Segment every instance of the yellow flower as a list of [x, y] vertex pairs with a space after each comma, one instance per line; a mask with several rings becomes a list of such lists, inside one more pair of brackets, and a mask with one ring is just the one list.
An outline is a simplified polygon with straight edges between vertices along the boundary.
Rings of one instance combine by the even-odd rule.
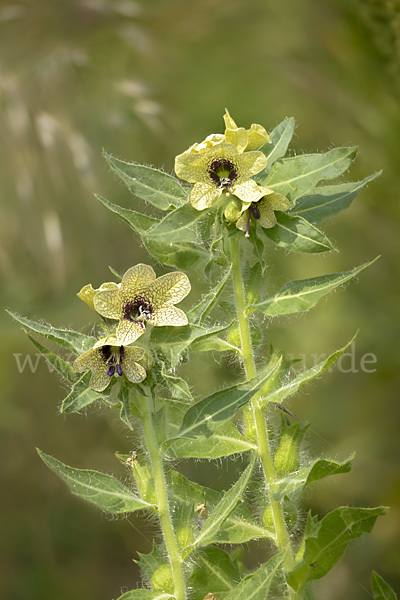
[[99, 289], [94, 289], [90, 283], [86, 285], [78, 292], [77, 296], [87, 304], [90, 308], [94, 310], [94, 297], [99, 291], [112, 290], [118, 289], [121, 285], [114, 282], [106, 282], [101, 285]]
[[252, 124], [249, 130], [247, 130], [242, 127], [238, 128], [236, 124], [229, 114], [226, 108], [226, 112], [224, 116], [225, 128], [225, 132], [224, 136], [226, 142], [235, 145], [239, 152], [245, 152], [257, 150], [266, 143], [270, 141], [270, 138], [266, 130], [260, 124]]
[[175, 173], [182, 179], [195, 184], [191, 192], [190, 199], [192, 205], [198, 210], [202, 210], [211, 207], [224, 191], [228, 194], [232, 193], [243, 201], [249, 203], [259, 200], [263, 195], [258, 185], [250, 178], [265, 168], [267, 160], [264, 154], [258, 151], [241, 152], [232, 144], [223, 142], [197, 152], [187, 151], [177, 156], [175, 160]]
[[137, 361], [144, 357], [144, 350], [141, 348], [121, 345], [115, 337], [109, 336], [100, 340], [89, 350], [75, 360], [72, 367], [79, 373], [90, 370], [92, 373], [89, 385], [93, 390], [101, 392], [108, 386], [111, 380], [112, 376], [121, 376], [125, 374], [126, 378], [133, 383], [139, 383], [146, 378], [146, 371]]
[[152, 267], [144, 264], [139, 264], [129, 269], [124, 275], [119, 288], [110, 290], [100, 291], [94, 296], [94, 306], [96, 311], [106, 318], [114, 319], [119, 321], [115, 334], [119, 344], [128, 344], [134, 341], [145, 332], [145, 322], [158, 326], [182, 326], [188, 323], [187, 317], [183, 311], [173, 305], [180, 302], [190, 292], [190, 283], [188, 278], [183, 272], [172, 272], [157, 278]]
[[248, 237], [250, 225], [252, 218], [260, 223], [260, 225], [265, 228], [270, 228], [276, 225], [277, 221], [274, 212], [276, 210], [281, 211], [285, 211], [289, 209], [290, 203], [286, 197], [265, 187], [260, 187], [263, 193], [262, 197], [259, 201], [250, 203], [243, 203], [241, 213], [236, 222], [236, 227], [245, 232], [246, 237]]

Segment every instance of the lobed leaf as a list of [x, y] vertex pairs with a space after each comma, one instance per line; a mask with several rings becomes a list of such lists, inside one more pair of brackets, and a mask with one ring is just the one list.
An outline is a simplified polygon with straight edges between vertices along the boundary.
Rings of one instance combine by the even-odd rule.
[[289, 215], [283, 212], [276, 212], [277, 225], [269, 229], [264, 229], [265, 234], [277, 245], [293, 252], [304, 253], [319, 253], [333, 250], [334, 248], [328, 238], [319, 230], [305, 219], [299, 216], [295, 216]]
[[293, 502], [297, 501], [300, 497], [305, 487], [311, 483], [326, 477], [349, 472], [351, 469], [351, 463], [354, 458], [354, 454], [346, 460], [342, 462], [337, 462], [333, 460], [321, 459], [314, 460], [311, 465], [304, 467], [297, 471], [270, 485], [270, 489], [274, 499], [278, 502], [282, 502], [286, 495]]
[[94, 337], [85, 335], [71, 330], [55, 328], [50, 325], [42, 324], [21, 316], [10, 311], [7, 311], [13, 319], [20, 323], [23, 327], [41, 335], [47, 339], [54, 341], [61, 346], [69, 349], [78, 354], [82, 354], [93, 346], [96, 341]]
[[265, 314], [271, 316], [283, 315], [306, 311], [312, 308], [325, 295], [357, 276], [361, 271], [375, 262], [379, 256], [373, 260], [365, 263], [349, 271], [342, 272], [319, 276], [311, 278], [293, 281], [283, 286], [278, 293], [271, 297], [258, 303], [251, 305], [251, 308], [259, 310]]
[[38, 454], [45, 464], [65, 482], [73, 494], [95, 505], [99, 508], [107, 512], [115, 514], [130, 512], [146, 508], [150, 508], [155, 509], [154, 505], [149, 504], [138, 497], [128, 488], [112, 476], [92, 470], [78, 469], [70, 467], [37, 449]]
[[302, 560], [286, 576], [289, 584], [296, 592], [308, 581], [322, 578], [334, 566], [343, 555], [349, 541], [371, 531], [378, 516], [386, 514], [388, 507], [366, 508], [340, 507], [327, 514], [321, 521], [315, 523], [305, 540], [305, 547]]
[[372, 570], [371, 579], [371, 587], [373, 595], [373, 600], [397, 600], [397, 596], [394, 591], [378, 573]]
[[292, 201], [293, 201], [314, 189], [320, 181], [325, 180], [333, 179], [343, 174], [349, 167], [356, 155], [357, 151], [357, 147], [339, 147], [331, 150], [325, 153], [311, 154], [306, 154], [280, 160], [274, 163], [269, 173], [260, 183], [277, 192], [282, 194]]
[[164, 172], [157, 169], [136, 163], [129, 163], [116, 158], [104, 151], [103, 155], [111, 168], [125, 184], [134, 195], [148, 202], [157, 208], [164, 210], [179, 206], [185, 202], [187, 202], [188, 194], [176, 178]]
[[303, 196], [297, 200], [295, 205], [288, 213], [292, 215], [297, 215], [305, 218], [311, 223], [315, 224], [332, 217], [336, 215], [343, 210], [349, 207], [354, 198], [362, 188], [381, 174], [381, 172], [377, 172], [360, 181], [344, 183], [330, 186], [323, 186], [315, 188], [312, 193]]
[[234, 590], [225, 597], [225, 600], [267, 600], [271, 584], [275, 576], [282, 565], [285, 557], [285, 549], [271, 558], [268, 562], [263, 565], [254, 573], [245, 577]]

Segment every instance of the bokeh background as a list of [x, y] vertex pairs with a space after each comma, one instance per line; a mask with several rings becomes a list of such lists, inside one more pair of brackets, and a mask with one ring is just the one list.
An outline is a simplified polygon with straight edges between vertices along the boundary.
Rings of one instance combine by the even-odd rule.
[[[348, 211], [323, 228], [342, 252], [320, 257], [287, 254], [270, 247], [272, 272], [277, 286], [291, 279], [348, 269], [381, 254], [382, 258], [353, 284], [322, 301], [310, 314], [270, 323], [273, 345], [303, 357], [310, 366], [313, 354], [332, 352], [360, 329], [352, 356], [293, 400], [290, 407], [302, 419], [314, 422], [307, 444], [310, 453], [344, 459], [355, 449], [357, 455], [352, 473], [318, 485], [308, 493], [307, 504], [322, 514], [338, 505], [391, 506], [390, 514], [378, 521], [372, 534], [354, 542], [330, 575], [316, 586], [318, 600], [370, 599], [369, 574], [374, 568], [396, 588], [400, 589], [399, 372], [399, 241], [400, 211], [398, 175], [400, 159], [400, 4], [398, 0], [285, 0], [199, 0], [191, 4], [184, 0], [19, 0], [0, 2], [0, 305], [59, 326], [84, 327], [92, 316], [74, 294], [89, 281], [97, 285], [109, 278], [108, 264], [121, 271], [147, 258], [136, 237], [93, 198], [93, 191], [129, 207], [135, 201], [109, 172], [101, 156], [102, 147], [122, 158], [172, 169], [174, 156], [211, 132], [223, 131], [222, 114], [226, 106], [240, 125], [258, 122], [270, 129], [288, 115], [298, 122], [292, 147], [297, 152], [324, 151], [336, 145], [359, 145], [359, 156], [347, 176], [355, 180], [381, 168], [384, 174], [366, 189]], [[0, 357], [1, 381], [1, 523], [0, 596], [6, 600], [93, 598], [115, 598], [141, 581], [134, 560], [138, 552], [150, 551], [151, 530], [137, 518], [111, 519], [71, 496], [37, 458], [35, 446], [74, 466], [94, 468], [126, 477], [112, 453], [132, 449], [129, 436], [109, 410], [92, 407], [83, 415], [59, 416], [59, 406], [65, 392], [56, 374], [52, 374], [21, 331], [2, 310]], [[211, 472], [216, 487], [224, 488], [229, 467], [199, 463], [193, 475], [203, 482]], [[373, 354], [377, 361], [363, 370], [360, 362], [365, 354]], [[34, 366], [20, 368], [29, 353]]]

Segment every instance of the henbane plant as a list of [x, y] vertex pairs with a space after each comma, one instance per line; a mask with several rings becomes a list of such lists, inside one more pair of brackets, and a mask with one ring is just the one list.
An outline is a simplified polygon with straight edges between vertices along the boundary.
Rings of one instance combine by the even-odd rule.
[[[363, 271], [374, 259], [350, 270], [287, 282], [275, 293], [267, 270], [270, 244], [305, 255], [332, 251], [334, 246], [317, 225], [348, 207], [358, 192], [379, 173], [357, 182], [337, 182], [356, 156], [356, 148], [335, 148], [325, 153], [285, 157], [294, 129], [294, 120], [288, 117], [269, 134], [261, 125], [239, 128], [226, 110], [224, 133], [212, 134], [175, 158], [175, 177], [152, 167], [122, 161], [105, 153], [106, 162], [133, 194], [124, 208], [98, 196], [101, 203], [134, 230], [157, 267], [133, 262], [123, 276], [95, 287], [87, 283], [77, 295], [88, 305], [88, 319], [97, 318], [97, 336], [56, 328], [13, 314], [36, 346], [72, 388], [60, 407], [62, 413], [82, 412], [91, 402], [103, 403], [119, 413], [123, 428], [130, 431], [131, 443], [116, 456], [130, 472], [130, 484], [100, 472], [70, 467], [39, 450], [43, 462], [63, 479], [73, 493], [112, 515], [141, 511], [155, 515], [160, 530], [151, 553], [139, 557], [145, 587], [125, 592], [118, 600], [186, 599], [197, 600], [264, 600], [268, 598], [313, 599], [313, 581], [322, 577], [340, 560], [349, 542], [370, 530], [387, 508], [338, 507], [321, 518], [309, 512], [306, 519], [298, 518], [303, 493], [312, 482], [351, 470], [352, 456], [341, 462], [327, 458], [305, 459], [301, 448], [309, 425], [297, 421], [283, 403], [301, 387], [324, 372], [342, 355], [352, 340], [309, 369], [293, 373], [293, 362], [268, 339], [268, 318], [308, 311], [323, 297]], [[191, 382], [182, 377], [182, 363], [195, 364], [201, 352], [211, 361], [221, 352], [236, 358], [229, 363], [237, 382], [200, 398], [192, 395]], [[189, 480], [179, 470], [179, 459], [218, 459], [242, 455], [240, 473], [225, 494]], [[252, 540], [271, 551], [269, 560], [248, 573], [234, 548]], [[394, 592], [377, 573], [372, 574], [372, 593], [375, 600], [396, 598]], [[175, 305], [190, 301], [190, 277], [195, 274], [200, 283], [200, 297], [186, 312]], [[31, 335], [35, 333], [61, 346], [57, 354]], [[66, 360], [65, 349], [77, 355], [71, 364]], [[280, 424], [276, 421], [276, 407], [280, 408]]]

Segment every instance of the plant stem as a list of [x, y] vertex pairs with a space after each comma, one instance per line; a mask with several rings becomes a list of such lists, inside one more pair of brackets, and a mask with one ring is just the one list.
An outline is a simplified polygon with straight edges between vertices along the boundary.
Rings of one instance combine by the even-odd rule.
[[[242, 356], [247, 378], [253, 378], [256, 374], [256, 370], [251, 339], [249, 319], [246, 313], [246, 304], [245, 291], [242, 277], [240, 257], [239, 234], [230, 236], [231, 244], [231, 251], [232, 269], [234, 288], [241, 341]], [[252, 416], [257, 438], [258, 451], [263, 467], [268, 486], [277, 482], [277, 477], [273, 463], [263, 409], [259, 406], [260, 394], [256, 394], [252, 400]], [[292, 569], [294, 564], [292, 551], [281, 504], [275, 501], [270, 493], [270, 501], [275, 528], [275, 540], [279, 549], [288, 548], [284, 566], [286, 570]]]
[[152, 418], [152, 413], [151, 398], [147, 396], [145, 401], [142, 406], [142, 421], [145, 437], [147, 449], [149, 454], [153, 472], [157, 505], [159, 518], [167, 552], [169, 557], [174, 585], [174, 596], [176, 600], [186, 600], [185, 584], [180, 553], [174, 531], [168, 502], [168, 498], [161, 452], [157, 441]]

